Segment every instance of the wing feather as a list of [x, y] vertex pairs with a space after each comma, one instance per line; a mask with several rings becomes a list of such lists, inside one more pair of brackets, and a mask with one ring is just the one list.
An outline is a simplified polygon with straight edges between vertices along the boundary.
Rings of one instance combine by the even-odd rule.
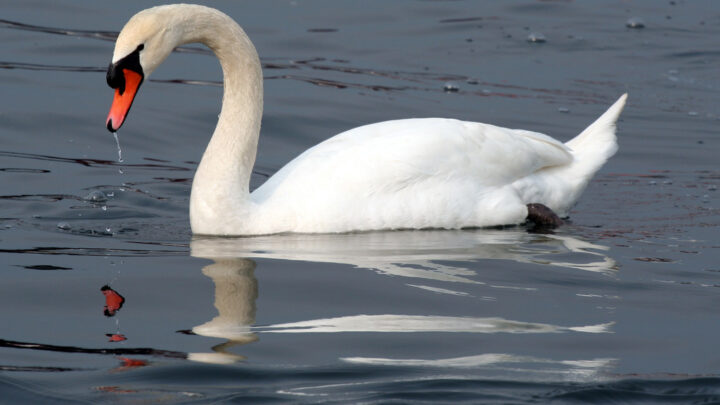
[[355, 198], [376, 194], [390, 194], [429, 179], [450, 182], [475, 182], [483, 187], [494, 187], [506, 185], [546, 167], [568, 164], [573, 158], [565, 145], [545, 135], [529, 131], [507, 129], [490, 125], [449, 119], [430, 118], [389, 121], [358, 127], [335, 136], [309, 149], [286, 165], [252, 194], [255, 201], [260, 202], [270, 198], [301, 199], [311, 194], [314, 200], [332, 198], [350, 193]]

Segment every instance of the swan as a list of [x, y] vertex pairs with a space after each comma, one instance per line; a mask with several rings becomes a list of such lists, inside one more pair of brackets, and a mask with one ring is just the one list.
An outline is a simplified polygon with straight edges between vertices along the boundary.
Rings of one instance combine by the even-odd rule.
[[375, 123], [351, 129], [332, 137], [309, 149], [291, 161], [251, 193], [249, 183], [255, 159], [263, 109], [263, 82], [261, 65], [253, 44], [240, 26], [227, 15], [215, 9], [199, 5], [178, 4], [158, 6], [141, 11], [128, 21], [118, 36], [107, 74], [107, 83], [116, 91], [105, 126], [115, 133], [123, 124], [140, 85], [167, 57], [175, 47], [189, 43], [201, 43], [209, 47], [219, 59], [223, 74], [224, 91], [222, 107], [216, 127], [199, 164], [192, 184], [189, 213], [191, 228], [194, 234], [223, 235], [257, 235], [283, 233], [337, 233], [355, 231], [434, 228], [451, 229], [519, 224], [528, 220], [558, 226], [580, 196], [593, 175], [617, 151], [616, 122], [625, 104], [627, 94], [622, 95], [606, 112], [578, 136], [564, 144], [546, 135], [532, 131], [503, 128], [487, 124], [440, 118], [412, 118]]

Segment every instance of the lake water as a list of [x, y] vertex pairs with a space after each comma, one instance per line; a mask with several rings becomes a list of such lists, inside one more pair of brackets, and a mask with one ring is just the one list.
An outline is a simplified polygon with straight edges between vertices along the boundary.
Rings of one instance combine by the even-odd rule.
[[229, 14], [247, 30], [263, 60], [266, 81], [265, 112], [253, 188], [301, 151], [348, 128], [393, 118], [443, 116], [536, 130], [566, 141], [581, 131], [625, 91], [631, 97], [619, 125], [620, 152], [599, 173], [571, 214], [572, 223], [551, 233], [535, 233], [523, 227], [490, 230], [378, 232], [338, 235], [287, 235], [252, 238], [192, 238], [187, 211], [192, 175], [220, 111], [220, 65], [198, 45], [172, 55], [143, 87], [120, 136], [123, 162], [104, 124], [112, 93], [104, 81], [115, 34], [133, 13], [156, 3], [136, 0], [117, 2], [35, 0], [3, 3], [0, 24], [0, 261], [0, 403], [207, 403], [211, 402], [388, 403], [418, 402], [521, 403], [707, 403], [720, 401], [720, 239], [719, 168], [720, 66], [720, 3], [713, 1], [361, 1], [204, 2]]

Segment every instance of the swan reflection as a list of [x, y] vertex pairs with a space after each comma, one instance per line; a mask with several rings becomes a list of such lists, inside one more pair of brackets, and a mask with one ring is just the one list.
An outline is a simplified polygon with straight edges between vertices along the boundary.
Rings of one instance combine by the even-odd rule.
[[253, 260], [240, 258], [219, 258], [213, 258], [214, 263], [206, 266], [201, 270], [203, 274], [212, 279], [215, 286], [215, 300], [214, 305], [218, 312], [218, 316], [203, 324], [193, 327], [190, 332], [198, 335], [226, 339], [226, 343], [214, 346], [211, 353], [188, 353], [188, 359], [196, 361], [211, 363], [231, 363], [245, 359], [244, 357], [231, 353], [228, 349], [234, 346], [247, 344], [257, 340], [257, 334], [251, 330], [251, 325], [255, 322], [256, 304], [258, 293], [257, 279], [253, 276], [256, 265]]
[[565, 327], [548, 324], [513, 321], [495, 317], [487, 317], [483, 318], [469, 317], [399, 315], [360, 315], [278, 324], [264, 327], [260, 330], [269, 333], [326, 333], [349, 332], [450, 332], [483, 333], [556, 333], [570, 331], [589, 333], [607, 333], [612, 323], [585, 326]]
[[401, 359], [354, 357], [340, 358], [344, 362], [353, 364], [407, 367], [465, 368], [481, 368], [494, 371], [496, 379], [498, 374], [502, 374], [509, 378], [514, 378], [518, 373], [527, 379], [530, 375], [534, 381], [545, 380], [561, 380], [577, 382], [597, 381], [602, 378], [602, 373], [609, 370], [618, 360], [610, 358], [603, 358], [588, 360], [556, 360], [527, 356], [498, 353], [491, 353], [472, 356], [438, 359]]
[[[190, 332], [198, 335], [226, 339], [225, 343], [213, 347], [212, 353], [189, 353], [188, 359], [216, 363], [232, 363], [245, 358], [229, 351], [230, 347], [251, 343], [264, 333], [341, 333], [345, 332], [398, 333], [426, 332], [465, 333], [610, 333], [613, 323], [566, 326], [510, 320], [497, 317], [465, 317], [392, 314], [368, 315], [353, 315], [260, 326], [254, 326], [259, 284], [254, 274], [256, 263], [250, 258], [257, 258], [346, 264], [388, 275], [464, 283], [485, 284], [472, 278], [477, 273], [470, 269], [437, 262], [469, 261], [483, 259], [497, 259], [556, 266], [610, 274], [616, 270], [615, 261], [604, 254], [608, 248], [567, 236], [530, 234], [522, 230], [480, 230], [476, 231], [424, 231], [305, 235], [294, 234], [244, 238], [195, 237], [191, 243], [191, 256], [213, 260], [201, 270], [215, 285], [215, 306], [219, 314], [206, 323], [193, 327]], [[512, 362], [512, 355], [487, 355], [464, 358], [426, 361], [429, 365], [475, 364], [479, 367], [493, 359]], [[416, 359], [407, 360], [344, 358], [350, 362], [379, 362], [390, 365], [425, 361]], [[596, 369], [608, 365], [580, 360], [566, 364], [577, 370]], [[565, 261], [552, 261], [556, 256], [563, 256]], [[527, 362], [524, 357], [516, 361]], [[546, 363], [551, 360], [536, 360]]]
[[[472, 261], [480, 259], [492, 259], [509, 260], [521, 263], [541, 264], [609, 274], [617, 270], [617, 263], [604, 253], [608, 247], [591, 243], [566, 235], [528, 233], [523, 228], [496, 230], [467, 230], [372, 232], [341, 234], [294, 234], [239, 238], [196, 237], [191, 244], [191, 254], [196, 257], [215, 258], [230, 257], [261, 258], [346, 264], [360, 268], [371, 269], [383, 274], [450, 282], [480, 283], [467, 277], [476, 275], [475, 271], [461, 267], [442, 264], [438, 261]], [[556, 257], [573, 256], [576, 261], [553, 261], [551, 256]]]

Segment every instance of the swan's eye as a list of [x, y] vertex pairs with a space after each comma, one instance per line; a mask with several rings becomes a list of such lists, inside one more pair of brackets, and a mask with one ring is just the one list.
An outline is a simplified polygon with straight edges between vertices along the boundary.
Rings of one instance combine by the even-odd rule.
[[137, 52], [138, 50], [138, 52], [144, 49], [144, 44], [140, 44], [136, 49]]

